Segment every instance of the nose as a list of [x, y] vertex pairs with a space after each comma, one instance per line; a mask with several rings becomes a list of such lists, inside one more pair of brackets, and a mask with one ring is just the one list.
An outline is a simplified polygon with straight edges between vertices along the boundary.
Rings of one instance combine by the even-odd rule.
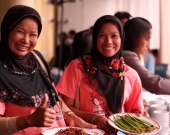
[[106, 43], [110, 44], [111, 42], [112, 44], [112, 40], [111, 36], [107, 36], [106, 39]]
[[22, 42], [27, 43], [29, 43], [30, 39], [29, 35], [25, 34], [22, 39]]

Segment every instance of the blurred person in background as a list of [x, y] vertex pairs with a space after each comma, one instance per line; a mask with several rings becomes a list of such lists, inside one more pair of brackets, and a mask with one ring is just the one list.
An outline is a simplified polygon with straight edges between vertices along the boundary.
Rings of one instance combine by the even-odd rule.
[[92, 31], [91, 29], [88, 29], [81, 31], [77, 33], [76, 34], [73, 41], [72, 50], [70, 57], [68, 61], [67, 65], [73, 60], [84, 54], [89, 53], [91, 52], [92, 48]]
[[123, 27], [125, 23], [132, 18], [131, 14], [127, 12], [123, 11], [125, 12], [122, 11], [122, 12], [119, 11], [115, 13], [114, 16], [118, 18], [122, 23]]
[[72, 46], [73, 42], [76, 32], [75, 30], [70, 30], [68, 34], [68, 39], [67, 37], [66, 45], [69, 46], [71, 51], [72, 51]]
[[74, 30], [70, 30], [69, 33], [69, 38], [72, 39], [72, 44], [74, 39], [74, 38], [76, 34], [76, 31]]
[[137, 71], [141, 79], [143, 88], [152, 93], [157, 94], [170, 94], [170, 79], [165, 79], [158, 75], [155, 75], [149, 71], [149, 70], [144, 67], [144, 54], [148, 49], [150, 45], [150, 39], [152, 35], [152, 27], [151, 23], [147, 20], [143, 18], [139, 17], [135, 17], [126, 22], [124, 26], [125, 37], [123, 49], [123, 54], [125, 62], [128, 65]]
[[51, 67], [51, 71], [54, 78], [54, 80], [55, 86], [57, 84], [59, 80], [62, 75], [64, 70], [65, 70], [66, 64], [69, 59], [71, 52], [71, 47], [72, 46], [68, 45], [68, 35], [64, 32], [63, 32], [59, 35], [60, 39], [60, 45], [55, 46], [55, 52], [53, 57], [49, 63], [50, 67]]
[[[143, 59], [142, 65], [143, 65], [150, 71], [154, 74], [155, 72], [155, 61], [153, 55], [149, 49], [146, 51], [145, 50], [143, 57], [144, 55], [144, 61]], [[131, 19], [132, 19], [132, 17], [130, 13], [126, 12], [116, 12], [114, 16], [115, 16], [121, 21], [123, 26], [124, 26], [127, 21]]]
[[[60, 39], [60, 45], [57, 45], [55, 49], [55, 53], [53, 58], [52, 59], [49, 64], [51, 67], [56, 67], [62, 70], [63, 71], [64, 71], [66, 64], [66, 63], [68, 60], [70, 56], [71, 52], [70, 47], [67, 45], [68, 41], [68, 35], [64, 32], [63, 32], [59, 35]], [[61, 53], [61, 57], [60, 55]]]

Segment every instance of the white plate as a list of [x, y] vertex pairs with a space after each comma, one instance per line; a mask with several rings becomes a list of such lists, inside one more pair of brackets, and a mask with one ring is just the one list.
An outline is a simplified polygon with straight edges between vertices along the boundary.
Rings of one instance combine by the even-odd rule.
[[[105, 132], [102, 130], [95, 128], [96, 129], [82, 128], [85, 132], [91, 135], [104, 135]], [[55, 135], [55, 133], [62, 129], [65, 130], [63, 129], [69, 128], [71, 127], [58, 127], [60, 128], [55, 128], [47, 130], [42, 133], [42, 135]], [[81, 128], [79, 127], [72, 127], [75, 128]]]
[[[110, 125], [118, 130], [123, 131], [121, 132], [127, 133], [131, 135], [151, 135], [155, 134], [159, 132], [161, 128], [160, 124], [155, 120], [149, 117], [140, 116], [140, 117], [135, 114], [131, 113], [119, 113], [112, 115], [109, 117], [109, 121], [108, 122]], [[126, 115], [128, 114], [132, 116], [136, 117], [142, 120], [144, 120], [150, 123], [151, 124], [152, 124], [158, 128], [156, 129], [152, 132], [141, 134], [132, 133], [124, 130], [116, 126], [113, 121], [114, 121], [114, 117], [120, 115], [118, 116]]]

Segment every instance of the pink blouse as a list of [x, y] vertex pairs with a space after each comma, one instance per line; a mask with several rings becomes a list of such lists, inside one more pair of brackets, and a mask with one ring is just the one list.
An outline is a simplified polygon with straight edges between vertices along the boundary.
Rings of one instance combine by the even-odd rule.
[[[104, 114], [106, 115], [111, 114], [110, 109], [109, 111], [106, 99], [96, 92], [90, 86], [89, 88], [88, 82], [85, 77], [82, 71], [82, 66], [79, 60], [80, 59], [76, 59], [71, 62], [66, 69], [59, 82], [56, 87], [57, 91], [64, 95], [76, 100], [77, 94], [78, 89], [79, 91], [79, 109], [84, 111], [97, 113], [100, 114]], [[143, 106], [142, 89], [142, 85], [139, 77], [136, 71], [126, 65], [127, 72], [125, 72], [125, 86], [123, 98], [123, 102], [122, 106], [120, 110], [121, 113], [126, 112], [131, 112], [134, 110], [144, 110]], [[107, 80], [105, 80], [106, 82], [107, 84]]]

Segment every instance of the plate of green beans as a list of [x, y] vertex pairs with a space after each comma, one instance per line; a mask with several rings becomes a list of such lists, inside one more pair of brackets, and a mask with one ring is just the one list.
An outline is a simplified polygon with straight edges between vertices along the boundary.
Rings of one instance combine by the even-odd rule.
[[133, 113], [116, 113], [118, 114], [114, 114], [110, 116], [109, 115], [109, 119], [108, 123], [113, 127], [122, 132], [132, 135], [151, 135], [155, 134], [159, 132], [161, 128], [160, 124], [155, 120], [152, 118], [151, 117], [139, 116]]

